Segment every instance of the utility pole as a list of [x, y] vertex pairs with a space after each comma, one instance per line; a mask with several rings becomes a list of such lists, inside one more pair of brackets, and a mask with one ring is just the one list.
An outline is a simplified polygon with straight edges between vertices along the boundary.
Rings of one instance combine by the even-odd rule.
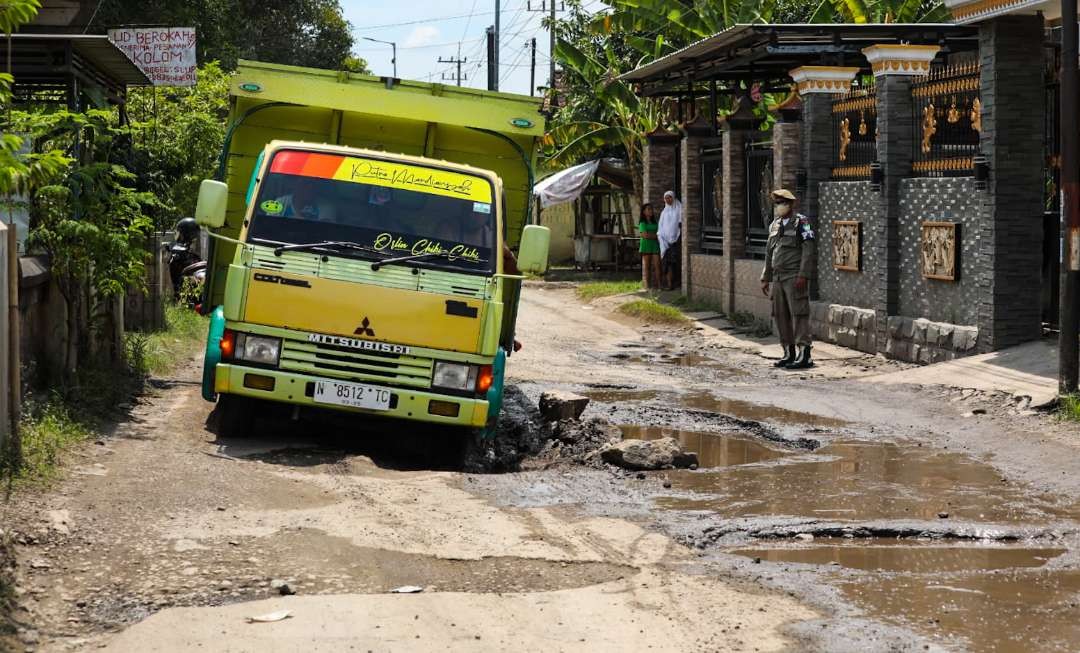
[[495, 30], [494, 26], [489, 26], [486, 30], [487, 60], [487, 90], [492, 91], [497, 90], [498, 69], [495, 59], [496, 48], [495, 41]]
[[1059, 391], [1064, 394], [1076, 392], [1080, 370], [1080, 342], [1080, 309], [1077, 305], [1080, 276], [1080, 132], [1076, 123], [1080, 85], [1080, 72], [1078, 68], [1078, 45], [1077, 0], [1061, 0], [1062, 42], [1060, 80], [1061, 188], [1063, 255], [1061, 263], [1059, 356]]
[[456, 76], [447, 77], [446, 73], [443, 74], [442, 79], [444, 80], [453, 81], [456, 79], [457, 86], [462, 86], [462, 81], [468, 78], [463, 76], [461, 70], [462, 64], [467, 62], [467, 58], [462, 58], [458, 57], [451, 57], [447, 58], [439, 57], [438, 62], [443, 63], [456, 64], [457, 69]]
[[531, 51], [530, 76], [530, 97], [535, 95], [536, 86], [535, 82], [536, 64], [536, 37], [531, 37], [529, 44]]
[[[527, 1], [527, 11], [535, 11], [544, 12], [549, 14], [549, 55], [550, 59], [549, 82], [550, 93], [554, 93], [555, 87], [555, 55], [556, 35], [555, 31], [556, 19], [556, 0], [540, 0], [539, 6], [534, 8], [532, 5], [532, 0]], [[561, 3], [557, 10], [561, 11], [565, 9], [565, 5]]]
[[499, 91], [499, 85], [500, 58], [501, 30], [501, 19], [500, 0], [495, 0], [495, 10], [494, 35], [493, 63], [495, 72], [493, 79], [493, 86], [490, 90]]

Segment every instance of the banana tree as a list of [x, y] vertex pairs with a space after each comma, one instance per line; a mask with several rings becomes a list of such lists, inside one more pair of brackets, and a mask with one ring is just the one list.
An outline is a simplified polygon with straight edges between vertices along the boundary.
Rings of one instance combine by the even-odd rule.
[[[842, 22], [859, 23], [908, 23], [931, 22], [947, 22], [951, 16], [944, 4], [938, 0], [831, 0], [832, 9]], [[815, 15], [815, 22], [836, 22], [834, 17], [823, 15], [819, 16]]]
[[[631, 171], [634, 185], [633, 192], [636, 205], [641, 197], [642, 158], [644, 137], [661, 124], [662, 108], [661, 103], [645, 98], [639, 98], [627, 84], [617, 78], [620, 64], [612, 50], [605, 50], [607, 61], [600, 61], [567, 40], [558, 39], [555, 53], [567, 74], [575, 75], [578, 87], [584, 85], [591, 93], [587, 100], [592, 106], [598, 119], [558, 121], [545, 137], [545, 144], [551, 152], [546, 163], [551, 167], [561, 168], [610, 151], [623, 151]], [[572, 107], [566, 113], [573, 114]]]

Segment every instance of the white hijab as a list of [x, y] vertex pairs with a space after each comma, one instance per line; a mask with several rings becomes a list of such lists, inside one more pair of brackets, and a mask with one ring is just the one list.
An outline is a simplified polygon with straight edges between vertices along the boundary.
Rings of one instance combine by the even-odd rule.
[[675, 196], [674, 191], [667, 191], [664, 195], [665, 199], [670, 196], [673, 200], [672, 204], [665, 206], [660, 216], [658, 227], [658, 239], [662, 258], [668, 248], [678, 241], [681, 235], [682, 219], [682, 204]]

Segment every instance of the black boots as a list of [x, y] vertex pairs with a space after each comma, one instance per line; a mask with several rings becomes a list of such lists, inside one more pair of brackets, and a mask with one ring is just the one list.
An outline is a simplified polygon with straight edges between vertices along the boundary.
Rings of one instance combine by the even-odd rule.
[[774, 364], [775, 367], [786, 368], [796, 360], [796, 347], [792, 345], [791, 346], [785, 345], [784, 348], [784, 356]]
[[811, 359], [811, 345], [804, 345], [800, 347], [800, 351], [798, 357], [791, 363], [786, 366], [786, 369], [805, 369], [813, 367], [814, 363]]

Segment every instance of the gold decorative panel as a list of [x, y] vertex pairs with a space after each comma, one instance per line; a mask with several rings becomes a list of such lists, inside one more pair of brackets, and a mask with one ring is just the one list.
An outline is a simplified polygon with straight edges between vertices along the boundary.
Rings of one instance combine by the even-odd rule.
[[924, 222], [921, 227], [922, 274], [925, 278], [952, 281], [957, 279], [958, 224], [949, 222]]
[[833, 221], [833, 267], [838, 270], [859, 271], [861, 267], [861, 222], [853, 221]]

